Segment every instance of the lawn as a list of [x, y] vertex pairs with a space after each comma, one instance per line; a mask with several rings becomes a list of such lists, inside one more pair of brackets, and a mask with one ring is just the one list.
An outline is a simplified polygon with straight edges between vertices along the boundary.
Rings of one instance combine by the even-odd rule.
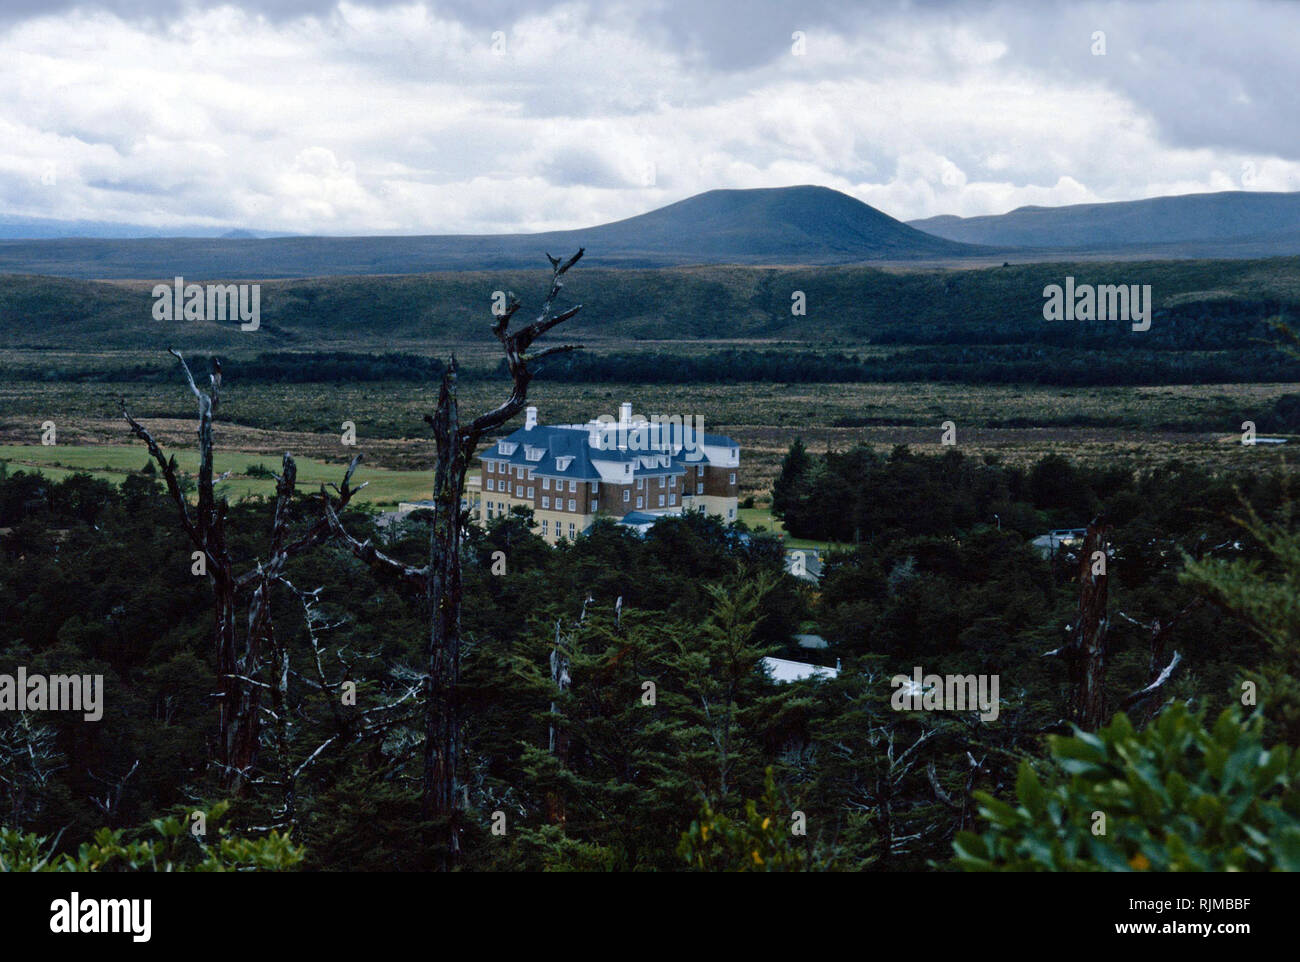
[[740, 519], [752, 530], [762, 527], [781, 534], [786, 547], [812, 549], [827, 551], [833, 548], [851, 549], [852, 545], [790, 537], [785, 532], [783, 522], [773, 517], [768, 508], [740, 508], [737, 513]]

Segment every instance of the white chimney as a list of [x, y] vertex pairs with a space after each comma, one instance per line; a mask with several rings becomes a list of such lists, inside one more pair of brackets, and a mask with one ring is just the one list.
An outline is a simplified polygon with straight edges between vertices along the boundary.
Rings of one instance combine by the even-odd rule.
[[525, 413], [525, 430], [531, 430], [537, 426], [537, 408], [534, 406], [527, 406]]

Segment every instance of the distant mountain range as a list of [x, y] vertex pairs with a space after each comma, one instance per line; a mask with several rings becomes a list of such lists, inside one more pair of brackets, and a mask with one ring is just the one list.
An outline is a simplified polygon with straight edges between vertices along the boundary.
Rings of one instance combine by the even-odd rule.
[[284, 232], [261, 231], [218, 227], [188, 226], [177, 228], [159, 228], [113, 222], [80, 220], [69, 221], [43, 218], [0, 216], [0, 239], [26, 240], [79, 238], [120, 239], [176, 237], [229, 238], [251, 238], [287, 236]]
[[[965, 266], [1033, 261], [1119, 259], [1254, 258], [1300, 254], [1300, 193], [1228, 192], [1054, 208], [1024, 207], [1002, 215], [966, 218], [944, 216], [903, 223], [848, 195], [819, 186], [746, 190], [713, 190], [632, 218], [584, 229], [530, 234], [327, 237], [313, 236], [260, 236], [250, 231], [228, 231], [222, 236], [106, 236], [0, 239], [0, 272], [106, 279], [265, 279], [336, 275], [413, 274], [435, 271], [537, 268], [545, 251], [560, 256], [586, 246], [589, 265], [620, 268], [656, 268], [721, 264], [744, 265], [821, 266], [861, 263]], [[146, 230], [83, 222], [87, 234]], [[0, 226], [0, 237], [25, 228], [13, 222]], [[25, 229], [32, 233], [55, 228], [32, 222]]]
[[530, 234], [413, 236], [122, 239], [76, 238], [0, 242], [0, 273], [33, 273], [110, 279], [184, 276], [188, 279], [415, 273], [440, 270], [501, 269], [544, 266], [543, 252], [559, 255], [586, 246], [590, 265], [647, 268], [713, 263], [746, 264], [837, 264], [889, 260], [911, 261], [969, 257], [980, 253], [977, 249], [920, 232], [845, 194], [823, 187], [808, 187], [710, 191], [626, 220], [584, 229]]
[[1072, 205], [1054, 208], [1025, 206], [1000, 215], [970, 217], [938, 216], [908, 222], [912, 227], [953, 241], [1004, 248], [1125, 251], [1136, 247], [1166, 249], [1197, 249], [1201, 256], [1267, 256], [1300, 254], [1300, 193], [1226, 191], [1217, 193], [1161, 197], [1135, 201]]

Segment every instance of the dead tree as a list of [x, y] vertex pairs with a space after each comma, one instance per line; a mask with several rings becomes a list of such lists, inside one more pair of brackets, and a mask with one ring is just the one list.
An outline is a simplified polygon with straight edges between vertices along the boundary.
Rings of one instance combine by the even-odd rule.
[[1069, 637], [1065, 644], [1044, 654], [1048, 656], [1061, 656], [1065, 661], [1069, 688], [1067, 711], [1069, 720], [1086, 731], [1094, 731], [1104, 721], [1105, 705], [1104, 688], [1108, 634], [1108, 539], [1110, 526], [1103, 514], [1089, 522], [1079, 558], [1080, 601], [1076, 618], [1068, 629]]
[[88, 770], [88, 775], [107, 787], [103, 798], [90, 796], [90, 801], [105, 817], [110, 827], [115, 823], [127, 782], [138, 769], [139, 763], [138, 758], [124, 776], [118, 779], [108, 779], [97, 776]]
[[[1107, 720], [1105, 686], [1109, 638], [1108, 590], [1109, 539], [1110, 525], [1104, 515], [1100, 515], [1089, 524], [1079, 559], [1080, 601], [1076, 619], [1069, 629], [1070, 637], [1064, 645], [1045, 654], [1049, 656], [1062, 656], [1066, 663], [1069, 691], [1067, 710], [1069, 720], [1085, 731], [1094, 731]], [[1172, 629], [1186, 615], [1202, 604], [1197, 599], [1164, 624], [1155, 618], [1148, 627], [1151, 632], [1147, 685], [1127, 697], [1120, 706], [1124, 711], [1147, 701], [1166, 686], [1181, 664], [1181, 656], [1175, 651], [1167, 664], [1164, 660], [1164, 652]], [[1120, 612], [1121, 616], [1136, 624], [1142, 624]]]
[[[131, 416], [122, 400], [122, 414], [135, 436], [143, 440], [161, 472], [169, 494], [178, 511], [180, 526], [199, 556], [214, 595], [214, 636], [219, 717], [214, 757], [222, 786], [236, 793], [241, 792], [256, 761], [260, 740], [259, 706], [261, 686], [255, 681], [273, 632], [270, 608], [270, 588], [282, 573], [289, 558], [329, 538], [329, 524], [323, 517], [313, 522], [297, 539], [289, 539], [290, 512], [296, 489], [296, 465], [290, 453], [283, 456], [281, 473], [276, 476], [276, 493], [269, 558], [238, 574], [226, 538], [227, 500], [216, 496], [215, 486], [222, 478], [214, 477], [213, 419], [221, 397], [222, 371], [219, 359], [213, 359], [208, 391], [200, 390], [180, 352], [168, 350], [180, 363], [187, 382], [198, 403], [199, 463], [196, 504], [192, 506], [182, 490], [174, 457], [168, 459], [149, 431]], [[349, 483], [360, 457], [352, 461], [337, 492], [336, 509], [341, 510], [355, 493]], [[236, 615], [241, 598], [249, 597], [242, 644]]]
[[[845, 804], [849, 810], [874, 818], [878, 837], [878, 856], [882, 868], [888, 868], [897, 857], [908, 853], [914, 843], [923, 838], [934, 827], [916, 826], [903, 816], [912, 805], [903, 789], [903, 783], [920, 760], [919, 748], [939, 733], [938, 729], [924, 729], [909, 746], [897, 752], [895, 745], [896, 731], [894, 725], [870, 724], [865, 732], [865, 746], [834, 742], [831, 747], [833, 752], [849, 764], [850, 774], [843, 780], [847, 789]], [[855, 764], [862, 746], [870, 752], [870, 763], [866, 768]]]
[[0, 798], [5, 807], [4, 821], [12, 828], [21, 829], [29, 819], [34, 820], [42, 813], [49, 785], [54, 775], [67, 766], [57, 747], [57, 735], [53, 728], [33, 722], [30, 714], [20, 711], [13, 723], [0, 727]]
[[[550, 709], [551, 721], [549, 726], [548, 751], [556, 759], [560, 770], [566, 769], [568, 762], [570, 736], [567, 725], [560, 718], [560, 703], [571, 686], [571, 676], [570, 667], [573, 636], [562, 637], [562, 622], [557, 619], [555, 629], [555, 641], [549, 658], [551, 683], [555, 687]], [[548, 793], [547, 801], [550, 820], [563, 828], [567, 820], [566, 808], [563, 797], [558, 791]], [[580, 629], [585, 620], [586, 608], [595, 600], [590, 594], [584, 602], [575, 630]]]
[[[321, 635], [344, 626], [345, 621], [330, 621], [318, 610], [321, 588], [306, 592], [281, 575], [277, 581], [298, 598], [313, 655], [310, 675], [293, 669], [289, 649], [280, 637], [272, 632], [269, 656], [271, 682], [253, 681], [269, 695], [270, 705], [261, 705], [261, 712], [269, 723], [268, 742], [275, 760], [270, 772], [256, 779], [254, 784], [278, 789], [282, 800], [280, 808], [272, 814], [272, 822], [261, 829], [293, 829], [297, 822], [298, 785], [303, 776], [327, 755], [350, 744], [382, 739], [396, 726], [415, 718], [420, 685], [418, 678], [404, 677], [400, 671], [393, 672], [400, 684], [392, 698], [355, 712], [344, 712], [346, 685], [355, 673], [354, 659], [346, 647], [335, 650], [339, 677], [331, 679]], [[308, 692], [323, 697], [329, 717], [320, 741], [313, 747], [301, 745], [295, 730], [311, 720], [302, 702], [295, 702], [290, 691], [291, 677]]]
[[464, 523], [461, 504], [468, 468], [480, 440], [523, 411], [536, 363], [546, 357], [577, 349], [577, 345], [563, 345], [529, 354], [529, 348], [541, 336], [578, 313], [581, 304], [552, 314], [556, 298], [562, 289], [561, 277], [584, 255], [581, 249], [565, 261], [547, 255], [553, 271], [549, 291], [534, 321], [512, 332], [509, 325], [521, 305], [513, 293], [507, 293], [505, 308], [495, 315], [491, 330], [501, 344], [512, 381], [511, 393], [499, 406], [466, 422], [460, 416], [457, 393], [457, 364], [453, 355], [442, 378], [436, 411], [424, 418], [433, 430], [436, 452], [433, 482], [433, 514], [428, 565], [418, 568], [401, 564], [347, 533], [332, 505], [325, 504], [325, 515], [336, 536], [357, 556], [377, 570], [425, 590], [430, 608], [431, 628], [426, 648], [424, 773], [421, 804], [426, 817], [448, 820], [448, 857], [455, 861], [459, 852], [461, 794], [457, 780], [457, 762], [462, 748], [458, 698], [461, 651], [461, 545]]

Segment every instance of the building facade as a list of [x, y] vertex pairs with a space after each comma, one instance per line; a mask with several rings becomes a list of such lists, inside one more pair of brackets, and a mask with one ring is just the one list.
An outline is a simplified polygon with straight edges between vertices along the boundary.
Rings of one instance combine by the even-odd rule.
[[634, 416], [630, 403], [623, 403], [617, 418], [608, 415], [583, 424], [550, 426], [538, 424], [536, 407], [527, 407], [525, 425], [479, 454], [481, 468], [479, 518], [483, 523], [520, 505], [532, 509], [537, 531], [548, 543], [577, 538], [600, 516], [621, 522], [630, 514], [637, 520], [701, 509], [728, 522], [736, 519], [739, 485], [739, 446], [729, 437], [705, 434], [698, 418]]

